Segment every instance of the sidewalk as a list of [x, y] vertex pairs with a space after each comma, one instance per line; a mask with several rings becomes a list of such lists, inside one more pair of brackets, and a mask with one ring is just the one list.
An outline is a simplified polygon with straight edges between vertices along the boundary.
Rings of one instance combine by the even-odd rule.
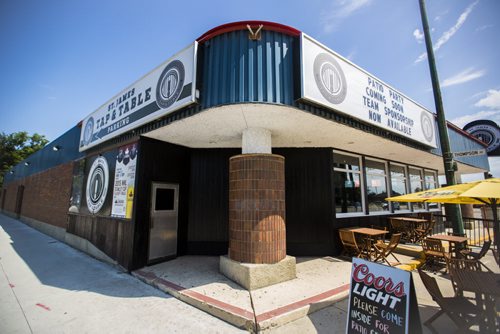
[[0, 214], [0, 333], [179, 333], [241, 333], [245, 332], [225, 322], [161, 292], [112, 266], [98, 261], [62, 243], [35, 230], [21, 222]]
[[[133, 275], [169, 294], [241, 328], [269, 333], [345, 333], [351, 262], [331, 257], [315, 258], [297, 258], [297, 278], [292, 280], [249, 292], [225, 277], [218, 270], [219, 257], [183, 256], [171, 261], [133, 271]], [[397, 256], [401, 263], [398, 267], [412, 272], [419, 306], [419, 310], [422, 323], [439, 311], [439, 307], [432, 299], [425, 288], [415, 268], [422, 263], [420, 245], [402, 245]], [[437, 279], [441, 290], [446, 297], [454, 294], [449, 275], [444, 273], [444, 270], [428, 273]], [[440, 333], [447, 333], [456, 329], [455, 324], [444, 314], [432, 323], [433, 327]], [[482, 262], [496, 272], [500, 272], [490, 251]], [[423, 333], [432, 333], [429, 329], [422, 325]]]
[[[120, 332], [237, 333], [243, 329], [268, 333], [345, 333], [347, 301], [351, 263], [338, 258], [297, 258], [297, 279], [249, 292], [220, 274], [218, 268], [219, 258], [204, 256], [183, 256], [171, 261], [140, 269], [132, 274], [142, 280], [169, 294], [165, 294], [110, 266], [100, 262], [32, 229], [20, 222], [0, 215], [0, 329], [1, 333], [60, 332], [80, 333], [85, 332]], [[425, 289], [417, 272], [413, 273], [421, 320], [425, 321], [439, 310]], [[448, 275], [443, 274], [444, 270], [433, 274], [446, 297], [454, 294]], [[447, 333], [454, 330], [455, 326], [447, 316], [443, 315], [432, 324], [439, 333]], [[496, 273], [500, 271], [489, 251], [483, 262]], [[411, 255], [396, 255], [402, 263], [411, 263], [415, 261]], [[424, 333], [431, 332], [423, 326]]]
[[317, 258], [297, 258], [297, 278], [267, 287], [250, 291], [246, 290], [227, 278], [219, 272], [219, 258], [204, 256], [183, 256], [171, 261], [134, 271], [133, 275], [169, 294], [241, 328], [245, 328], [251, 331], [262, 331], [277, 327], [306, 316], [310, 313], [334, 304], [345, 299], [348, 295], [351, 263], [338, 259], [329, 257]]

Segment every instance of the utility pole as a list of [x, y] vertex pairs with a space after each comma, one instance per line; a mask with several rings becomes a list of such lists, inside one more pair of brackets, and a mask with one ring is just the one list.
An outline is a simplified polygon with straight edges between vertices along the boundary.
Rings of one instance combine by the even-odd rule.
[[[456, 163], [453, 159], [453, 155], [451, 151], [450, 146], [445, 115], [443, 106], [441, 93], [434, 55], [432, 42], [429, 29], [425, 5], [425, 0], [419, 0], [422, 21], [426, 45], [429, 66], [432, 82], [437, 118], [438, 128], [446, 178], [447, 185], [455, 185], [455, 171], [458, 169]], [[464, 230], [462, 217], [459, 205], [455, 204], [447, 205], [447, 215], [449, 215], [452, 221], [453, 232], [457, 234], [464, 235]]]

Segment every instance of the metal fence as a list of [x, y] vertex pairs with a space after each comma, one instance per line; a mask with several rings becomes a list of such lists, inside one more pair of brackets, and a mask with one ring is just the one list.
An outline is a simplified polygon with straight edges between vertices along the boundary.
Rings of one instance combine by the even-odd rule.
[[[468, 239], [468, 245], [481, 247], [485, 240], [493, 240], [493, 225], [494, 221], [489, 219], [463, 217], [464, 229], [465, 235]], [[436, 222], [434, 229], [432, 234], [450, 234], [453, 232], [451, 220], [449, 216], [438, 214], [434, 214], [433, 216]]]

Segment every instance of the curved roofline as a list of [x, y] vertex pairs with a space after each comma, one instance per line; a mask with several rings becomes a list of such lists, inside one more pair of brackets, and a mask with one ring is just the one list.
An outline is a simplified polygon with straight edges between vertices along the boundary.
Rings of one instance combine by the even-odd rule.
[[199, 43], [203, 43], [206, 41], [224, 33], [239, 30], [247, 30], [247, 25], [250, 25], [252, 27], [263, 25], [265, 30], [269, 30], [279, 32], [293, 36], [298, 37], [302, 32], [292, 27], [277, 23], [273, 22], [266, 21], [252, 20], [247, 21], [241, 21], [224, 24], [216, 27], [208, 31], [195, 40]]

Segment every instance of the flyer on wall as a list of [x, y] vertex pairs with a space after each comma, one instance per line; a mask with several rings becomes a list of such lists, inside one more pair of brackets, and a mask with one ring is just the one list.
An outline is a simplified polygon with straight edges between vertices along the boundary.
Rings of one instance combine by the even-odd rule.
[[134, 197], [134, 189], [138, 152], [137, 143], [126, 145], [119, 148], [116, 160], [115, 178], [114, 183], [113, 193], [112, 216], [116, 217], [129, 219], [132, 218], [132, 212]]

